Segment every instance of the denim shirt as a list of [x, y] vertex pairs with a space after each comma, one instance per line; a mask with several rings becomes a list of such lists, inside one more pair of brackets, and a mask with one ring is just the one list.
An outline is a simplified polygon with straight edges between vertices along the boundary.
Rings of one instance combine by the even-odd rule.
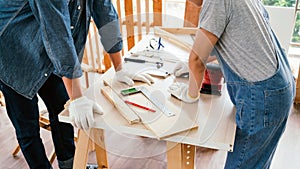
[[31, 99], [37, 92], [47, 79], [51, 73], [69, 78], [79, 78], [82, 74], [80, 63], [82, 59], [84, 46], [86, 41], [91, 17], [93, 18], [99, 32], [104, 49], [109, 53], [119, 52], [122, 48], [122, 38], [119, 27], [118, 16], [110, 0], [88, 0], [84, 1], [85, 5], [80, 5], [80, 0], [0, 0], [0, 80], [20, 94], [27, 98]]

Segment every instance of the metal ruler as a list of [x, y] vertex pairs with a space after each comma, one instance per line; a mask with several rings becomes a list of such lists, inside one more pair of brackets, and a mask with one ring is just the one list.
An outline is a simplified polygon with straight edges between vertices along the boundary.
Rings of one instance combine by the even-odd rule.
[[136, 87], [136, 90], [140, 91], [145, 97], [146, 97], [159, 109], [168, 117], [175, 116], [175, 113], [171, 111], [168, 110], [164, 105], [160, 103], [160, 101], [155, 98], [156, 97], [151, 96], [150, 90], [149, 92], [145, 87]]

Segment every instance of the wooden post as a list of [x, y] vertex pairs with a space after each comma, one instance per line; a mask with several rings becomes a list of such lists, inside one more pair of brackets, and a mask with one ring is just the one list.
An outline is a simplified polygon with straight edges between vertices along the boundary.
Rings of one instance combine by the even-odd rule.
[[194, 169], [194, 164], [195, 150], [195, 146], [190, 145], [186, 144], [177, 143], [173, 142], [167, 142], [167, 169], [175, 169], [173, 168], [180, 169]]
[[105, 52], [103, 52], [104, 58], [103, 62], [104, 60], [104, 63], [103, 63], [105, 67], [104, 72], [105, 72], [112, 66], [112, 62], [111, 62], [109, 54]]
[[[96, 61], [98, 68], [97, 67], [97, 72], [102, 72], [103, 68], [102, 70], [101, 55], [100, 48], [99, 39], [100, 39], [97, 27], [95, 23], [93, 22], [92, 21], [93, 28], [94, 38], [95, 36], [94, 40], [95, 38], [96, 54]], [[96, 68], [95, 66], [94, 68]], [[109, 59], [110, 61], [110, 58]], [[94, 63], [94, 60], [93, 61]]]
[[108, 168], [107, 154], [106, 151], [104, 137], [104, 130], [100, 129], [92, 129], [93, 131], [93, 141], [95, 146], [97, 162], [98, 166], [99, 169], [104, 169]]
[[93, 42], [90, 30], [88, 33], [88, 37], [89, 45], [88, 44], [90, 51], [91, 64], [87, 64], [90, 65], [94, 68], [95, 68], [94, 59], [94, 53]]
[[134, 32], [134, 27], [133, 10], [133, 5], [131, 0], [127, 1], [126, 0], [125, 6], [125, 10], [126, 22], [125, 20], [126, 25], [127, 35], [128, 51], [135, 45]]
[[86, 133], [86, 131], [79, 131], [78, 139], [77, 140], [75, 156], [74, 155], [73, 169], [84, 169], [86, 168], [86, 164], [88, 159], [88, 151], [89, 143], [89, 138], [90, 132]]
[[150, 23], [149, 8], [149, 0], [145, 0], [145, 4], [146, 14], [146, 33], [147, 35], [150, 31]]
[[192, 169], [194, 168], [194, 164], [195, 150], [195, 146], [186, 144], [182, 144], [181, 147], [182, 145], [182, 169]]
[[[120, 32], [123, 33], [123, 20], [121, 12], [121, 4], [120, 0], [117, 0], [116, 3], [118, 15], [120, 28]], [[122, 48], [122, 57], [124, 54], [124, 48]]]
[[196, 27], [198, 26], [200, 13], [203, 0], [186, 0], [185, 12], [184, 21], [184, 27]]
[[0, 92], [0, 106], [5, 106], [4, 96], [1, 90]]
[[181, 169], [182, 164], [181, 163], [182, 154], [181, 153], [181, 144], [179, 143], [171, 142], [167, 142], [167, 169]]
[[79, 130], [79, 133], [76, 146], [76, 150], [74, 158], [73, 169], [85, 169], [86, 167], [87, 162], [88, 158], [89, 146], [92, 144], [94, 144], [96, 152], [98, 168], [101, 169], [107, 169], [108, 167], [107, 157], [105, 148], [104, 135], [104, 131], [101, 129], [91, 129], [87, 131], [85, 131]]
[[142, 19], [141, 14], [141, 4], [140, 0], [138, 0], [136, 1], [137, 11], [137, 19], [138, 33], [138, 40], [139, 42], [142, 38], [142, 21], [141, 17]]
[[162, 24], [162, 0], [153, 0], [153, 11], [154, 15], [153, 22], [153, 26], [161, 26]]
[[87, 48], [85, 46], [84, 50], [82, 62], [83, 63], [88, 65], [89, 64], [87, 52]]

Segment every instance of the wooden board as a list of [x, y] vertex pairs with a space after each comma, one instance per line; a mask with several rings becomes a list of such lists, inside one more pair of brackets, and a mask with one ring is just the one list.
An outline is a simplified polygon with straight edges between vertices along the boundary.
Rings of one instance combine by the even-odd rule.
[[3, 94], [0, 90], [0, 106], [5, 106], [5, 103]]
[[176, 28], [162, 27], [158, 27], [161, 29], [168, 32], [168, 33], [175, 34], [181, 34], [192, 35], [196, 35], [196, 34], [198, 30], [198, 28], [192, 28], [188, 27]]
[[101, 92], [114, 106], [129, 123], [130, 124], [132, 124], [140, 122], [140, 119], [132, 109], [116, 94], [109, 86], [106, 86], [101, 88]]
[[171, 33], [168, 32], [164, 30], [159, 27], [154, 27], [154, 34], [163, 38], [166, 40], [167, 40], [172, 43], [185, 50], [188, 52], [190, 52], [192, 48], [192, 44], [190, 44], [186, 42], [180, 38]]
[[184, 25], [186, 27], [197, 27], [199, 22], [200, 13], [202, 6], [202, 4], [203, 0], [186, 0], [185, 8]]
[[[175, 107], [174, 107], [166, 101], [165, 105], [169, 110], [173, 111], [176, 115], [171, 117], [167, 117], [163, 112], [156, 107], [141, 93], [130, 95], [125, 97], [117, 94], [124, 99], [139, 103], [156, 110], [155, 113], [135, 107], [131, 106], [132, 110], [140, 117], [141, 121], [145, 127], [151, 131], [158, 139], [160, 139], [185, 131], [198, 127], [198, 125], [194, 118], [191, 118], [185, 114]], [[105, 76], [103, 82], [108, 85], [112, 88], [118, 93], [123, 89], [122, 84], [109, 78], [110, 79], [105, 79]], [[147, 89], [151, 90], [150, 86], [145, 86]]]

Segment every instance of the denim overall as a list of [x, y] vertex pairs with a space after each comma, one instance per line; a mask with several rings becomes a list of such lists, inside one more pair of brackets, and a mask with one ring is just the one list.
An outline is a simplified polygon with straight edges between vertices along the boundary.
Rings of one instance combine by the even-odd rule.
[[222, 57], [218, 58], [222, 67], [231, 101], [236, 105], [236, 121], [237, 127], [233, 153], [228, 153], [225, 169], [265, 169], [269, 168], [279, 140], [286, 126], [286, 124], [295, 93], [295, 84], [287, 58], [280, 45], [276, 37], [270, 27], [268, 22], [266, 22], [269, 32], [274, 44], [278, 63], [278, 67], [276, 73], [271, 77], [265, 80], [256, 82], [249, 82], [235, 74], [225, 62]]

